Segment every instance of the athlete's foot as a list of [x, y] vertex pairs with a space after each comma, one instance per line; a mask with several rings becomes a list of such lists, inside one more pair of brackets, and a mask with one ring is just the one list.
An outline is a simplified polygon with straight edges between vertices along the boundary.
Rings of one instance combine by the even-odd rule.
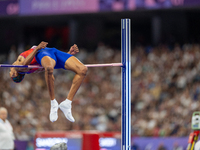
[[58, 106], [58, 102], [54, 99], [55, 100], [51, 100], [51, 104], [50, 113], [49, 117], [51, 122], [53, 122], [57, 120], [58, 119], [58, 115], [57, 112], [59, 107]]
[[71, 110], [71, 101], [66, 99], [66, 100], [60, 103], [59, 107], [62, 111], [67, 119], [72, 122], [75, 122], [75, 120], [72, 115]]

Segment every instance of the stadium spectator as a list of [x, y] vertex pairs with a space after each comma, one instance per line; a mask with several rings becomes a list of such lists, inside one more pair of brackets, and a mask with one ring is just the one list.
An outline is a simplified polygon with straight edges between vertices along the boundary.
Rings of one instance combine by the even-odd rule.
[[0, 107], [0, 149], [3, 150], [13, 150], [14, 148], [14, 135], [12, 126], [8, 120], [7, 121], [7, 117], [8, 113], [6, 108], [2, 107]]

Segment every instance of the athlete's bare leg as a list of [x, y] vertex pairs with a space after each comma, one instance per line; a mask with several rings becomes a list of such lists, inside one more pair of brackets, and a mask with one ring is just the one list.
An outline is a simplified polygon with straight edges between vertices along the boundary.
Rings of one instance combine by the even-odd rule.
[[73, 79], [71, 87], [69, 92], [67, 98], [68, 99], [72, 101], [81, 84], [85, 77], [87, 72], [87, 67], [79, 61], [76, 57], [73, 56], [69, 58], [65, 63], [65, 68], [68, 70], [70, 70], [76, 73], [76, 74]]
[[41, 63], [45, 70], [45, 78], [46, 82], [50, 97], [51, 101], [51, 108], [49, 117], [52, 122], [56, 121], [58, 117], [57, 112], [58, 108], [58, 104], [56, 100], [55, 101], [54, 85], [54, 78], [53, 73], [54, 67], [56, 63], [54, 59], [53, 59], [48, 56], [44, 56], [41, 61]]
[[53, 73], [54, 67], [56, 63], [54, 59], [53, 59], [48, 56], [46, 56], [42, 58], [41, 63], [45, 70], [45, 78], [47, 86], [51, 100], [55, 99], [54, 86], [54, 78]]
[[75, 121], [71, 113], [71, 103], [75, 95], [84, 79], [86, 75], [87, 71], [87, 67], [82, 64], [76, 57], [72, 56], [70, 58], [69, 57], [65, 63], [65, 68], [68, 70], [70, 70], [76, 73], [76, 74], [73, 79], [71, 87], [66, 100], [62, 102], [59, 106], [61, 110], [62, 110], [65, 115], [66, 118], [72, 122], [74, 122]]

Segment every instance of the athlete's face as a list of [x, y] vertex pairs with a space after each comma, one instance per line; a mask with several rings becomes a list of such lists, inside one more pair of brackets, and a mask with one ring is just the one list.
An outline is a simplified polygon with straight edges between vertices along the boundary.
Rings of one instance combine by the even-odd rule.
[[18, 76], [18, 72], [14, 69], [16, 68], [10, 68], [10, 77], [13, 78]]

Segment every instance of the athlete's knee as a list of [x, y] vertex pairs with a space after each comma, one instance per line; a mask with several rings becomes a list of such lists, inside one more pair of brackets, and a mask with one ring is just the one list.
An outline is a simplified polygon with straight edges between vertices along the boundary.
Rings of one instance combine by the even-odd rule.
[[54, 69], [55, 68], [51, 66], [47, 66], [46, 68], [45, 66], [45, 71], [49, 73], [50, 74], [52, 74]]
[[80, 73], [79, 74], [83, 75], [81, 76], [86, 76], [88, 68], [84, 65], [83, 64], [80, 68]]

